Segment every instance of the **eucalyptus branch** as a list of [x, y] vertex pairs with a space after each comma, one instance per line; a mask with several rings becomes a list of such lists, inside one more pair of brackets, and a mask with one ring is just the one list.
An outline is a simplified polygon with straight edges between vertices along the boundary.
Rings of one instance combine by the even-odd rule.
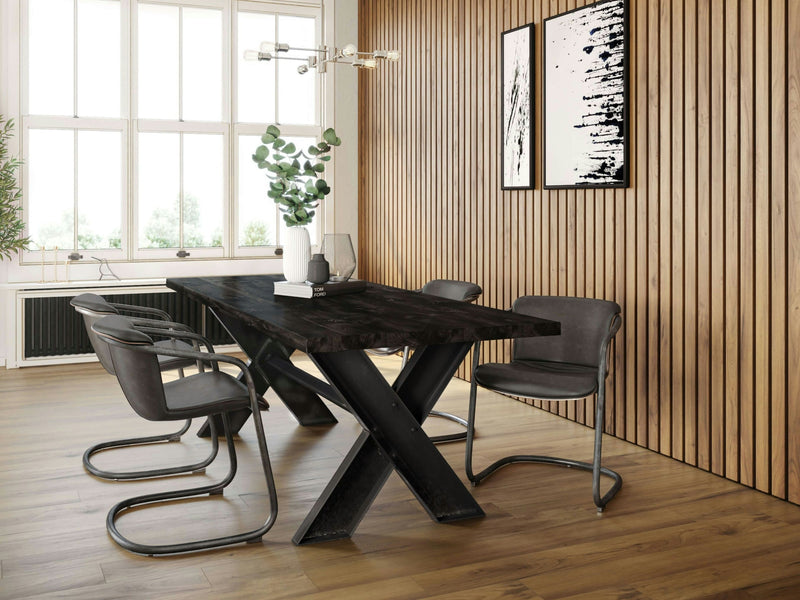
[[262, 144], [258, 146], [252, 157], [260, 169], [265, 169], [270, 180], [267, 196], [274, 200], [283, 214], [283, 218], [288, 226], [305, 225], [311, 223], [320, 201], [330, 192], [330, 188], [325, 180], [321, 177], [325, 169], [325, 163], [331, 160], [330, 152], [342, 143], [332, 128], [325, 130], [322, 142], [308, 146], [307, 152], [282, 138], [279, 128], [271, 124], [261, 138]]

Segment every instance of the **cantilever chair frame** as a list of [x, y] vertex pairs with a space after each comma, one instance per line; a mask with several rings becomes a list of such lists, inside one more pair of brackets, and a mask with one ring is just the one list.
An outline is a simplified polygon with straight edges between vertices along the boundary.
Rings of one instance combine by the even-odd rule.
[[[601, 465], [602, 451], [602, 440], [605, 410], [605, 380], [608, 374], [608, 355], [610, 343], [621, 326], [622, 321], [620, 313], [616, 313], [613, 317], [608, 330], [601, 343], [596, 385], [595, 428], [593, 462], [589, 463], [563, 458], [538, 455], [512, 455], [499, 459], [478, 473], [474, 474], [472, 461], [475, 427], [477, 384], [475, 372], [480, 365], [480, 354], [481, 342], [476, 342], [474, 348], [467, 431], [466, 435], [465, 466], [466, 474], [472, 485], [476, 486], [499, 469], [510, 464], [519, 463], [539, 463], [556, 465], [588, 471], [592, 473], [593, 500], [599, 514], [622, 487], [623, 481], [619, 473]], [[600, 474], [613, 479], [612, 487], [602, 496], [600, 490]], [[514, 394], [515, 398], [542, 399], [534, 397]], [[580, 398], [560, 398], [557, 400], [579, 400]], [[509, 395], [501, 391], [486, 387], [486, 389]], [[544, 398], [550, 401], [554, 398]]]
[[[269, 514], [263, 525], [253, 530], [237, 534], [183, 543], [157, 545], [134, 542], [121, 534], [116, 525], [117, 518], [126, 511], [138, 506], [204, 495], [222, 495], [224, 488], [231, 483], [237, 471], [237, 458], [228, 413], [210, 411], [207, 415], [219, 414], [222, 420], [229, 457], [229, 471], [221, 481], [209, 485], [132, 497], [117, 503], [110, 509], [106, 519], [107, 530], [114, 541], [130, 552], [150, 556], [169, 555], [221, 547], [239, 543], [259, 543], [264, 535], [270, 530], [276, 521], [278, 510], [278, 501], [256, 389], [251, 375], [245, 363], [236, 357], [211, 352], [203, 352], [125, 342], [96, 331], [109, 344], [122, 347], [135, 352], [191, 359], [210, 366], [213, 371], [219, 371], [219, 362], [235, 365], [240, 371], [246, 386], [267, 487], [270, 509]], [[198, 333], [186, 336], [186, 332], [165, 332], [161, 328], [136, 326], [138, 332], [177, 338], [203, 339]], [[208, 419], [212, 437], [216, 447], [217, 434], [214, 419]]]
[[[82, 462], [86, 471], [99, 478], [117, 481], [124, 481], [160, 477], [188, 473], [202, 473], [218, 454], [218, 439], [212, 440], [212, 450], [208, 457], [193, 464], [164, 468], [123, 472], [102, 469], [93, 464], [91, 460], [92, 456], [100, 452], [110, 449], [159, 443], [178, 442], [191, 426], [192, 419], [187, 419], [182, 427], [177, 431], [164, 434], [107, 441], [92, 445], [83, 453]], [[169, 314], [159, 309], [105, 301], [116, 311], [152, 315], [155, 319], [127, 316], [128, 320], [138, 325], [183, 332], [184, 338], [194, 340], [193, 347], [199, 351], [198, 341], [207, 347], [208, 352], [214, 351], [208, 340], [194, 333], [188, 326], [173, 321]], [[96, 320], [115, 313], [97, 312], [84, 306], [72, 304], [74, 309], [82, 315]], [[180, 377], [184, 376], [183, 366], [176, 366]], [[203, 371], [202, 363], [198, 363], [198, 370]]]

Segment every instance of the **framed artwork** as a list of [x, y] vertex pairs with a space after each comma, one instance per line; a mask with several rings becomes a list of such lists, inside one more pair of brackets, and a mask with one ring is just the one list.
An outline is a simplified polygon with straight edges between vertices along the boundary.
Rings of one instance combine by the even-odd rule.
[[628, 186], [628, 130], [627, 85], [628, 56], [627, 41], [627, 10], [625, 0], [604, 0], [546, 19], [544, 23], [544, 97], [543, 112], [544, 160], [543, 181], [545, 189], [566, 188], [623, 188]]
[[533, 106], [534, 77], [533, 68], [534, 29], [532, 23], [502, 33], [501, 53], [502, 75], [502, 175], [501, 188], [505, 190], [518, 189], [529, 189], [534, 187]]

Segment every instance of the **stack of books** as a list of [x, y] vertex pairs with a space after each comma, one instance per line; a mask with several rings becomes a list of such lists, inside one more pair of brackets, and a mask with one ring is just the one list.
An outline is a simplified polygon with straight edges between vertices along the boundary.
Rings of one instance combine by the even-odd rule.
[[274, 287], [274, 294], [277, 296], [285, 296], [301, 298], [313, 298], [338, 295], [363, 291], [367, 288], [365, 280], [350, 280], [341, 282], [334, 282], [330, 281], [322, 284], [314, 284], [307, 282], [294, 283], [283, 281], [275, 282]]

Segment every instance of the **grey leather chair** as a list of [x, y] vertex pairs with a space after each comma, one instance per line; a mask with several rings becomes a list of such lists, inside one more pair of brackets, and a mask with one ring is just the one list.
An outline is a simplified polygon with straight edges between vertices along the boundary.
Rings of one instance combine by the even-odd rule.
[[[195, 488], [142, 495], [123, 500], [112, 507], [107, 515], [106, 526], [113, 540], [125, 549], [138, 554], [151, 555], [172, 554], [219, 547], [244, 542], [257, 542], [272, 527], [277, 516], [277, 496], [256, 392], [252, 378], [244, 362], [234, 357], [216, 353], [202, 336], [187, 332], [172, 332], [138, 323], [118, 314], [95, 321], [91, 328], [108, 346], [115, 374], [126, 398], [136, 413], [149, 421], [168, 421], [220, 415], [229, 453], [229, 472], [220, 482]], [[145, 504], [149, 505], [208, 494], [219, 495], [234, 478], [237, 468], [236, 453], [228, 413], [246, 408], [252, 411], [262, 465], [267, 487], [270, 505], [269, 514], [261, 527], [250, 531], [216, 538], [162, 545], [142, 544], [126, 538], [117, 529], [116, 520], [121, 513]], [[166, 383], [162, 382], [159, 355], [200, 362], [209, 366], [209, 370]], [[150, 335], [166, 335], [172, 339], [190, 339], [207, 346], [208, 352], [156, 345]], [[229, 363], [240, 370], [243, 381], [219, 370], [219, 363]], [[214, 419], [209, 419], [212, 440], [218, 438]]]
[[[426, 283], [418, 292], [456, 301], [473, 302], [482, 294], [482, 288], [476, 284], [469, 282], [445, 279], [435, 279]], [[371, 353], [381, 355], [391, 355], [403, 350], [403, 359], [402, 366], [405, 367], [411, 350], [409, 347], [398, 347], [394, 348], [383, 348], [370, 350]], [[466, 431], [435, 436], [430, 439], [435, 443], [444, 443], [466, 439]], [[466, 420], [456, 415], [442, 411], [432, 410], [430, 416], [447, 419], [466, 428], [468, 424]]]
[[[586, 298], [526, 296], [515, 301], [512, 311], [561, 322], [561, 335], [518, 339], [514, 341], [511, 362], [480, 364], [480, 344], [476, 344], [474, 357], [469, 409], [465, 463], [467, 476], [474, 486], [478, 484], [498, 469], [509, 464], [521, 462], [552, 464], [592, 471], [593, 498], [599, 513], [622, 487], [622, 477], [616, 472], [601, 466], [602, 442], [605, 408], [605, 381], [608, 374], [607, 359], [609, 345], [621, 324], [621, 308], [614, 302]], [[472, 462], [477, 386], [511, 396], [556, 401], [578, 400], [596, 394], [594, 455], [592, 464], [568, 459], [536, 455], [513, 455], [498, 460], [477, 474], [473, 473]], [[600, 474], [613, 479], [612, 486], [602, 497], [600, 491]]]
[[[132, 315], [146, 315], [146, 317], [132, 317], [135, 322], [174, 331], [192, 332], [188, 326], [173, 322], [168, 313], [154, 308], [108, 302], [100, 296], [92, 293], [85, 293], [75, 297], [69, 302], [82, 317], [91, 344], [101, 364], [110, 375], [115, 374], [109, 348], [92, 329], [93, 324], [106, 316], [124, 313]], [[98, 468], [90, 461], [93, 455], [107, 449], [163, 442], [179, 441], [192, 423], [188, 418], [180, 430], [166, 434], [101, 442], [90, 447], [83, 453], [83, 467], [91, 474], [100, 478], [114, 480], [129, 480], [163, 476], [191, 472], [201, 472], [215, 459], [218, 445], [212, 442], [212, 452], [205, 460], [192, 464], [166, 468], [128, 472], [109, 471]], [[172, 356], [158, 355], [158, 366], [161, 371], [176, 370], [183, 376], [183, 369], [195, 364], [195, 360]], [[167, 339], [156, 342], [155, 346], [187, 350], [200, 349], [179, 339]]]

